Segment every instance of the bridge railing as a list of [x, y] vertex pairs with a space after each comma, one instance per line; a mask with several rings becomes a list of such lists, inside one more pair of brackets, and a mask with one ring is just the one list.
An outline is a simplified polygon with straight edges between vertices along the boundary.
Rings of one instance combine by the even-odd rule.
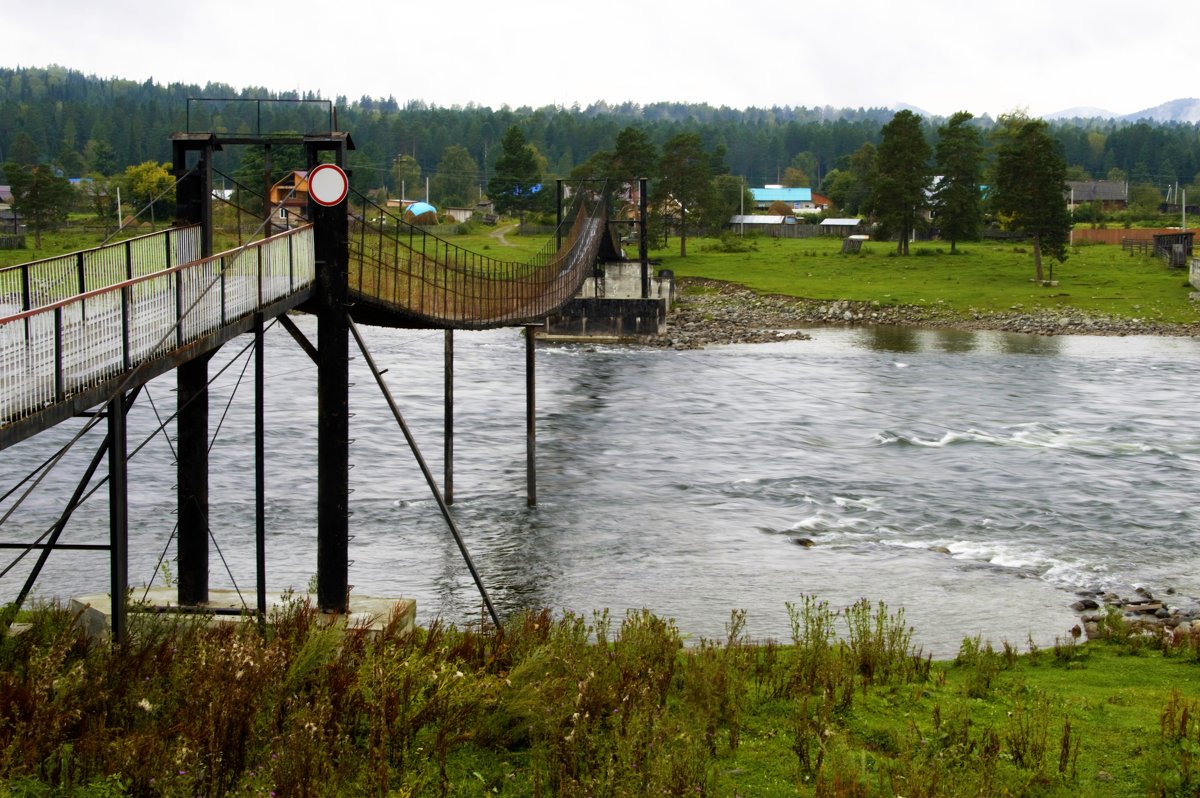
[[539, 318], [568, 300], [592, 271], [595, 255], [606, 224], [606, 207], [598, 194], [578, 191], [564, 225], [561, 248], [554, 238], [528, 261], [503, 260], [483, 255], [446, 241], [375, 206], [353, 221], [350, 234], [349, 288], [435, 325], [467, 327], [495, 326]]
[[0, 427], [126, 372], [141, 363], [163, 355], [262, 307], [299, 291], [315, 282], [315, 261], [311, 226], [305, 226], [214, 257], [156, 271], [0, 319]]
[[89, 249], [31, 262], [0, 268], [0, 315], [35, 309], [91, 291], [105, 288], [130, 279], [146, 275], [179, 264], [193, 262], [201, 257], [201, 229], [199, 224], [172, 228]]

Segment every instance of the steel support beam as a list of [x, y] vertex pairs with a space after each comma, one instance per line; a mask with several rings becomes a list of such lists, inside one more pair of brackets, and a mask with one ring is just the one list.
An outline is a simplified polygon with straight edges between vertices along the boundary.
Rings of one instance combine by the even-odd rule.
[[563, 249], [562, 248], [563, 204], [563, 181], [559, 178], [556, 182], [556, 251]]
[[[349, 341], [348, 294], [348, 204], [345, 200], [332, 208], [320, 205], [310, 199], [308, 213], [314, 224], [314, 242], [317, 274], [318, 328], [318, 478], [317, 606], [323, 612], [346, 613], [349, 605], [348, 545], [349, 541], [349, 412], [348, 345]], [[333, 152], [335, 162], [344, 169], [347, 139], [342, 137], [307, 142], [307, 162], [310, 170], [319, 164], [322, 152]]]
[[265, 514], [266, 498], [265, 475], [265, 388], [264, 321], [262, 313], [256, 313], [255, 318], [255, 513], [256, 586], [257, 612], [260, 623], [265, 623], [267, 611], [266, 566], [265, 541], [266, 533]]
[[379, 369], [360, 334], [356, 325], [351, 321], [350, 331], [388, 404], [398, 425], [401, 430], [461, 553], [488, 612], [497, 629], [502, 629], [501, 621], [470, 555], [459, 529], [451, 514], [447, 503], [438, 489], [432, 473], [421, 452], [410, 429], [405, 421], [393, 396], [383, 379], [384, 371]]
[[[46, 544], [32, 544], [26, 551], [36, 548], [40, 549], [40, 554], [25, 583], [13, 604], [18, 610], [22, 607], [53, 550], [67, 548], [57, 543], [74, 511], [79, 505], [95, 473], [104, 460], [109, 448], [109, 439], [107, 435], [90, 462], [66, 507], [53, 527]], [[108, 545], [101, 548], [107, 551]]]
[[537, 505], [536, 472], [536, 392], [535, 357], [536, 331], [544, 326], [540, 324], [529, 324], [524, 327], [526, 342], [526, 390], [527, 492], [527, 505], [531, 507]]
[[642, 299], [648, 299], [650, 282], [648, 248], [648, 179], [639, 177], [639, 259], [641, 267]]
[[124, 393], [118, 393], [107, 405], [110, 517], [110, 572], [111, 628], [112, 640], [115, 645], [123, 645], [127, 638], [128, 542], [128, 518], [127, 433]]
[[[208, 362], [211, 356], [210, 352], [180, 364], [177, 370], [177, 507], [179, 527], [177, 543], [177, 596], [179, 603], [187, 605], [207, 603], [209, 594], [208, 463]], [[172, 140], [173, 173], [177, 179], [176, 192], [176, 222], [201, 225], [201, 257], [213, 255], [212, 181], [212, 155], [218, 147], [214, 136], [179, 137]], [[188, 165], [194, 154], [196, 163]]]
[[444, 481], [443, 496], [447, 505], [453, 505], [453, 470], [454, 436], [454, 341], [452, 329], [446, 329], [444, 341]]
[[[213, 135], [176, 137], [172, 140], [173, 162], [172, 175], [177, 179], [176, 192], [176, 222], [184, 224], [201, 224], [201, 258], [213, 256], [213, 227], [212, 204], [213, 174], [213, 153], [221, 148]], [[190, 153], [197, 153], [198, 157], [193, 167], [188, 167]]]
[[206, 603], [209, 598], [209, 490], [208, 435], [209, 429], [208, 364], [212, 354], [205, 354], [180, 364], [177, 370], [177, 502], [178, 524], [177, 549], [177, 600], [182, 605], [196, 605]]

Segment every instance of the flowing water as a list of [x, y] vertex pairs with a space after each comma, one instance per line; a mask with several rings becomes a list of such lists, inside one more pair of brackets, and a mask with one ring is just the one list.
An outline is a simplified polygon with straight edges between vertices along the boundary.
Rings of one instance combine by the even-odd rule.
[[[1200, 484], [1200, 434], [1193, 397], [1200, 341], [1188, 338], [1037, 337], [985, 332], [817, 328], [812, 340], [681, 352], [640, 347], [552, 345], [538, 346], [538, 507], [525, 502], [524, 340], [513, 330], [456, 334], [455, 515], [485, 584], [502, 615], [524, 606], [576, 610], [650, 608], [693, 637], [722, 635], [732, 609], [745, 609], [751, 636], [788, 638], [787, 604], [811, 593], [841, 608], [862, 597], [904, 610], [918, 643], [939, 656], [952, 655], [964, 635], [1046, 646], [1078, 620], [1069, 608], [1077, 589], [1147, 587], [1185, 606], [1200, 594], [1196, 497]], [[481, 614], [479, 596], [398, 429], [360, 358], [352, 366], [352, 593], [417, 598], [419, 620], [477, 621]], [[315, 367], [280, 329], [267, 336], [268, 583], [272, 592], [305, 588], [316, 567]], [[236, 584], [254, 603], [252, 370], [235, 393], [246, 359], [232, 360], [244, 341], [236, 341], [218, 355], [209, 373], [234, 360], [215, 382], [210, 412], [217, 431], [212, 457], [213, 588]], [[367, 340], [438, 479], [442, 473], [442, 333], [366, 329]], [[131, 583], [163, 582], [158, 563], [173, 529], [173, 455], [164, 435], [151, 440], [131, 463]], [[3, 527], [6, 541], [40, 535], [62, 509], [89, 454], [71, 455]], [[37, 586], [41, 597], [107, 591], [106, 554], [56, 553]], [[7, 490], [79, 427], [68, 424], [3, 452], [0, 489]], [[131, 414], [131, 445], [139, 444], [174, 407], [171, 377], [152, 383]], [[102, 542], [107, 536], [106, 495], [102, 488], [73, 521], [63, 542]], [[15, 595], [28, 568], [22, 563], [0, 582], [2, 597]], [[312, 318], [297, 320], [315, 338]]]

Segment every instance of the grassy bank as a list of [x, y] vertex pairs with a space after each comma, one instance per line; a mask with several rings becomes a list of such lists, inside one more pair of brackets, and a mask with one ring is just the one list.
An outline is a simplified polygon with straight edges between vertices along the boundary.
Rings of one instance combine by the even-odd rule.
[[[467, 250], [500, 259], [523, 261], [533, 257], [551, 243], [551, 238], [544, 236], [523, 236], [517, 234], [517, 224], [513, 222], [490, 227], [481, 224], [469, 226], [465, 233], [445, 235], [445, 239]], [[42, 234], [42, 247], [35, 247], [33, 234], [25, 235], [25, 249], [0, 249], [0, 267], [30, 262], [99, 246], [105, 242], [106, 234], [100, 227], [79, 225]], [[239, 239], [235, 229], [219, 227], [214, 235], [214, 244], [217, 251], [235, 248], [250, 238], [260, 224], [243, 223], [243, 236]], [[113, 242], [166, 229], [170, 225], [160, 222], [154, 229], [147, 223], [129, 227], [117, 233], [110, 231]], [[273, 232], [281, 232], [277, 224]]]
[[806, 596], [790, 608], [792, 640], [753, 644], [742, 635], [743, 616], [732, 613], [726, 639], [688, 644], [670, 621], [637, 611], [622, 619], [534, 613], [510, 620], [506, 634], [434, 626], [403, 637], [392, 628], [375, 635], [326, 627], [310, 607], [293, 601], [263, 634], [253, 622], [207, 629], [198, 619], [152, 617], [135, 620], [129, 648], [118, 653], [80, 637], [64, 611], [46, 607], [33, 613], [31, 629], [0, 647], [0, 795], [321, 795], [724, 796], [1195, 795], [1200, 783], [1200, 636], [1179, 635], [1173, 644], [1133, 634], [1116, 615], [1109, 619], [1106, 641], [1081, 644], [1068, 634], [1052, 649], [1019, 653], [1014, 645], [965, 639], [956, 661], [932, 662], [912, 650], [903, 615], [864, 601], [841, 611]]
[[[1077, 310], [1089, 314], [1170, 324], [1196, 324], [1200, 319], [1196, 303], [1190, 301], [1186, 270], [1167, 268], [1158, 258], [1129, 254], [1116, 245], [1091, 245], [1072, 248], [1067, 262], [1053, 265], [1054, 287], [1033, 284], [1032, 256], [1026, 244], [967, 243], [953, 256], [942, 241], [916, 245], [910, 257], [897, 257], [890, 242], [867, 242], [859, 254], [843, 255], [839, 238], [784, 239], [750, 236], [689, 240], [689, 257], [679, 258], [677, 241], [650, 255], [681, 277], [700, 277], [740, 284], [759, 292], [814, 299], [877, 302], [883, 305], [933, 307], [965, 317], [1017, 310], [1027, 312]], [[447, 239], [468, 250], [501, 259], [528, 260], [544, 247], [548, 239], [516, 235], [515, 227], [503, 224], [497, 227], [480, 226]], [[41, 250], [0, 250], [0, 266], [56, 255], [100, 244], [100, 232], [65, 231], [45, 234]], [[232, 234], [222, 237], [225, 247], [237, 245]]]
[[1116, 245], [1090, 245], [1072, 249], [1066, 263], [1054, 264], [1053, 279], [1059, 284], [1045, 287], [1032, 283], [1034, 268], [1028, 245], [973, 243], [962, 245], [955, 256], [942, 242], [915, 245], [910, 257], [896, 257], [893, 243], [868, 241], [859, 254], [841, 255], [839, 238], [785, 239], [753, 237], [744, 239], [690, 239], [687, 258], [678, 257], [678, 243], [651, 254], [680, 277], [700, 277], [739, 283], [762, 293], [829, 300], [876, 301], [886, 305], [940, 306], [961, 314], [1074, 309], [1089, 313], [1175, 324], [1195, 323], [1200, 317], [1195, 304], [1189, 301], [1186, 270], [1166, 268], [1158, 258], [1128, 254]]

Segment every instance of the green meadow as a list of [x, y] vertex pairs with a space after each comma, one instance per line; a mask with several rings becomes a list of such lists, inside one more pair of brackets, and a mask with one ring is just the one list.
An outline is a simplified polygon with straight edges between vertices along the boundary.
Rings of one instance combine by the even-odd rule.
[[[1121, 318], [1138, 318], [1168, 323], [1195, 323], [1200, 317], [1190, 297], [1186, 270], [1167, 268], [1159, 259], [1144, 255], [1130, 255], [1115, 244], [1072, 247], [1065, 263], [1053, 263], [1052, 278], [1058, 285], [1043, 286], [1033, 282], [1034, 266], [1029, 245], [979, 242], [960, 244], [958, 254], [950, 255], [948, 243], [916, 242], [909, 257], [897, 256], [892, 242], [866, 242], [858, 254], [842, 254], [840, 238], [791, 239], [726, 237], [722, 239], [688, 239], [688, 257], [679, 258], [677, 241], [651, 255], [680, 277], [698, 277], [737, 283], [760, 292], [815, 299], [865, 301], [891, 305], [935, 306], [963, 315], [1021, 310], [1078, 311]], [[1051, 261], [1043, 260], [1046, 277], [1051, 278]]]
[[[670, 269], [679, 277], [693, 277], [738, 283], [758, 292], [824, 300], [848, 300], [933, 308], [963, 317], [1000, 312], [1079, 311], [1092, 315], [1173, 324], [1198, 323], [1200, 316], [1185, 270], [1167, 267], [1159, 259], [1143, 254], [1130, 254], [1117, 245], [1083, 245], [1070, 248], [1066, 262], [1044, 261], [1045, 275], [1054, 285], [1035, 284], [1031, 250], [1027, 244], [976, 242], [961, 244], [953, 256], [944, 242], [917, 242], [908, 257], [897, 256], [891, 242], [866, 242], [858, 254], [842, 254], [839, 238], [780, 239], [767, 237], [727, 235], [721, 238], [689, 238], [687, 257], [679, 257], [677, 238], [650, 252], [656, 268]], [[467, 225], [464, 232], [445, 236], [448, 241], [467, 250], [503, 260], [527, 261], [550, 241], [545, 237], [517, 235], [515, 225], [502, 223], [496, 227]], [[99, 245], [103, 237], [99, 232], [66, 231], [44, 235], [41, 250], [0, 250], [0, 267]], [[238, 245], [234, 235], [219, 236], [218, 247]]]

